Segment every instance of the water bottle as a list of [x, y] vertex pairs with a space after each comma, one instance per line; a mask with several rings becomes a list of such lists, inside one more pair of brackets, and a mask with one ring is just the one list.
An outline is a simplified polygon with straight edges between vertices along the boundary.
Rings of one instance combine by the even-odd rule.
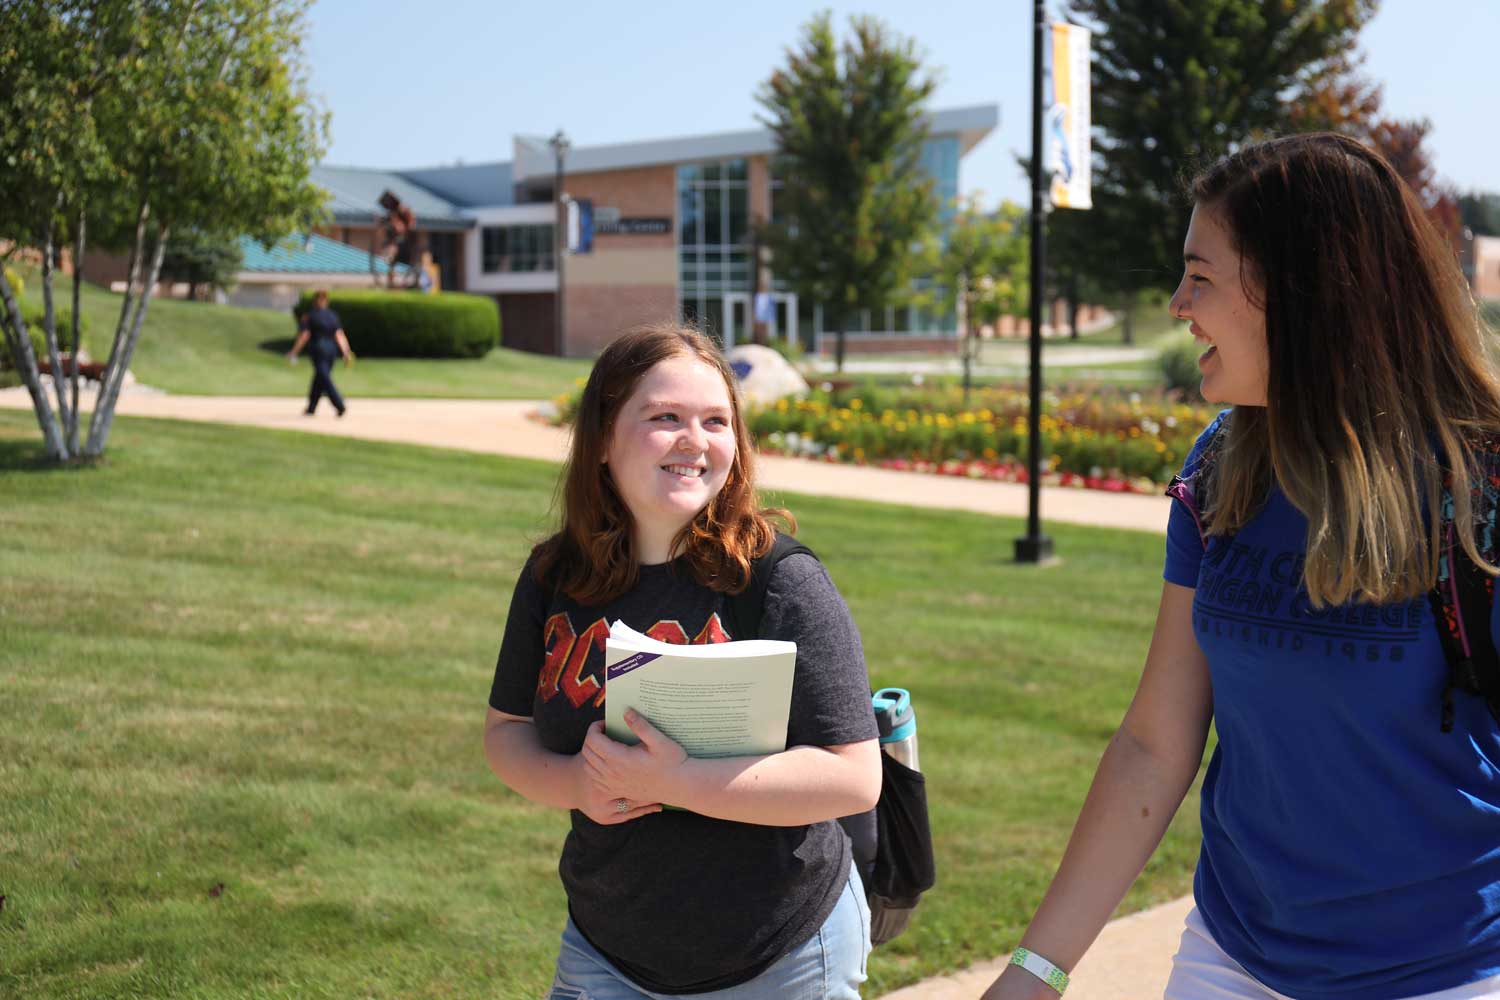
[[918, 752], [916, 717], [911, 704], [910, 693], [905, 689], [892, 687], [879, 689], [873, 696], [873, 703], [879, 734], [880, 748], [894, 760], [915, 771], [920, 771]]

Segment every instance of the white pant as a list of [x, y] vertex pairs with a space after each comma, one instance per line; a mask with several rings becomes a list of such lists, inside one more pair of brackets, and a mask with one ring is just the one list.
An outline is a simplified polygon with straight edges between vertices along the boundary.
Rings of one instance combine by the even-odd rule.
[[[1162, 1000], [1292, 1000], [1255, 980], [1215, 943], [1196, 907], [1187, 915], [1179, 949], [1173, 960], [1173, 969]], [[1410, 998], [1407, 1000], [1500, 1000], [1500, 975], [1450, 989]]]

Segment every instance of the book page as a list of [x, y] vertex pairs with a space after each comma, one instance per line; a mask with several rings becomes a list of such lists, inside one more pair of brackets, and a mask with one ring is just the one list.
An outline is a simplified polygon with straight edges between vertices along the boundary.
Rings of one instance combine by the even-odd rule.
[[624, 722], [624, 710], [633, 707], [695, 758], [773, 754], [785, 750], [796, 644], [763, 640], [696, 646], [677, 646], [648, 639], [617, 638], [614, 628], [606, 645], [606, 733], [620, 742], [633, 744], [639, 741]]

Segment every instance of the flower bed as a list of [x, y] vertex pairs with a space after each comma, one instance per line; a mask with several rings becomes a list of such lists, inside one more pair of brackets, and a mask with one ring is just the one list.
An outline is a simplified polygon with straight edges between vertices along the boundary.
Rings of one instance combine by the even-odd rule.
[[[865, 389], [844, 393], [816, 393], [801, 401], [784, 400], [749, 415], [750, 427], [762, 451], [982, 478], [1026, 481], [1028, 396], [1018, 390], [996, 389], [972, 394], [970, 408], [962, 408], [959, 391], [936, 390], [920, 394]], [[1152, 490], [1175, 475], [1198, 433], [1214, 418], [1214, 408], [1184, 404], [1163, 396], [1148, 401], [1138, 393], [1094, 390], [1045, 394], [1041, 426], [1045, 482], [1114, 490]]]
[[[785, 399], [747, 413], [747, 420], [760, 452], [978, 479], [1026, 483], [1029, 398], [1021, 389], [995, 388], [974, 391], [966, 408], [958, 388], [888, 388], [860, 386], [816, 391], [803, 400]], [[1166, 393], [1150, 394], [1098, 387], [1066, 388], [1044, 394], [1041, 422], [1044, 484], [1122, 492], [1156, 492], [1177, 472], [1198, 434], [1213, 420], [1218, 408], [1185, 403]], [[578, 403], [576, 394], [557, 399], [558, 422], [570, 421]]]

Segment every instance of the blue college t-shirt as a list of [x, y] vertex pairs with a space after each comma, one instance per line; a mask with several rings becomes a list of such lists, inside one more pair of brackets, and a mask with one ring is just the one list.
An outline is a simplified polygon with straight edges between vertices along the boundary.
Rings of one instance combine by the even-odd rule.
[[[1480, 697], [1455, 690], [1453, 732], [1440, 732], [1441, 700], [1448, 669], [1426, 596], [1388, 605], [1358, 603], [1314, 609], [1301, 582], [1308, 521], [1275, 487], [1263, 509], [1233, 537], [1212, 536], [1205, 551], [1193, 514], [1180, 499], [1171, 506], [1164, 578], [1194, 590], [1194, 631], [1210, 667], [1218, 741], [1201, 789], [1202, 848], [1195, 879], [1195, 901], [1217, 944], [1262, 983], [1293, 998], [1400, 998], [1445, 989], [1500, 973], [1500, 733]], [[1221, 414], [1192, 450], [1183, 472], [1188, 475]]]

